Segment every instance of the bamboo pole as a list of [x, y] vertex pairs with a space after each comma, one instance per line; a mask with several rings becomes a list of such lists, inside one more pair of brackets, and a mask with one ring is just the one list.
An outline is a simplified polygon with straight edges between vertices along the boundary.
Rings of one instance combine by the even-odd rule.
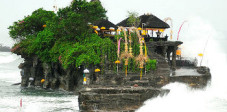
[[[126, 31], [124, 27], [118, 27], [123, 30], [125, 39], [125, 52], [127, 55], [128, 51], [128, 43]], [[128, 57], [126, 57], [125, 62], [126, 69], [125, 70], [125, 75], [127, 78], [127, 71], [128, 61]]]

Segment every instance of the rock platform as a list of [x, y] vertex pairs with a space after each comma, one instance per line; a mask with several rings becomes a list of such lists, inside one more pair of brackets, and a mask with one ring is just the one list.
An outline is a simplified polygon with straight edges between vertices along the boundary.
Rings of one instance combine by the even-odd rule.
[[135, 87], [131, 86], [115, 87], [105, 87], [99, 86], [93, 87], [87, 86], [89, 87], [85, 87], [79, 91], [79, 105], [81, 110], [84, 111], [134, 111], [144, 104], [142, 103], [146, 100], [159, 95], [164, 95], [168, 93], [170, 91], [169, 90], [153, 88], [154, 87]]

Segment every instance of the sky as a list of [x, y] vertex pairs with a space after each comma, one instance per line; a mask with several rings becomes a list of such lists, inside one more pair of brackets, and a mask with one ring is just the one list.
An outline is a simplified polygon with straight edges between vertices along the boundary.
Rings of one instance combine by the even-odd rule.
[[[107, 15], [110, 21], [116, 24], [118, 23], [127, 17], [127, 11], [134, 11], [139, 13], [139, 15], [150, 13], [156, 16], [161, 19], [163, 19], [170, 16], [173, 20], [173, 27], [174, 35], [173, 33], [174, 39], [172, 40], [176, 40], [178, 30], [183, 21], [187, 20], [188, 21], [182, 28], [180, 35], [180, 40], [183, 41], [190, 41], [191, 38], [190, 35], [201, 40], [196, 43], [203, 41], [202, 46], [210, 35], [217, 40], [220, 40], [221, 45], [227, 45], [227, 40], [225, 34], [226, 31], [225, 26], [227, 26], [226, 19], [227, 21], [227, 15], [225, 12], [227, 9], [225, 6], [227, 4], [227, 0], [100, 0], [102, 4], [107, 11]], [[43, 8], [47, 10], [53, 10], [53, 5], [56, 4], [60, 8], [64, 7], [69, 5], [72, 0], [12, 0], [0, 0], [0, 9], [1, 7], [0, 14], [1, 14], [0, 21], [0, 43], [4, 45], [11, 46], [15, 43], [9, 36], [8, 33], [8, 27], [13, 24], [13, 22], [23, 18], [23, 17], [31, 14], [35, 10], [39, 8]]]

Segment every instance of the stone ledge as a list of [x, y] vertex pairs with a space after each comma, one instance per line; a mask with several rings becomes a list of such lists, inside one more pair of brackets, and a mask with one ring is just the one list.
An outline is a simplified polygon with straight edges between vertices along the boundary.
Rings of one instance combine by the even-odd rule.
[[162, 96], [170, 92], [169, 91], [169, 90], [164, 89], [160, 89], [151, 87], [136, 87], [127, 86], [123, 87], [96, 87], [94, 88], [86, 87], [80, 90], [79, 95], [79, 99], [80, 109], [83, 111], [93, 111], [97, 110], [106, 111], [133, 111], [137, 109], [142, 105], [144, 101], [153, 97], [160, 95]]

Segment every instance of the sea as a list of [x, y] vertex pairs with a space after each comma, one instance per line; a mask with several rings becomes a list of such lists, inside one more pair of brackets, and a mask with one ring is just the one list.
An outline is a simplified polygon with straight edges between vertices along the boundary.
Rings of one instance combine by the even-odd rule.
[[74, 95], [73, 94], [73, 93], [61, 90], [45, 90], [38, 88], [21, 88], [20, 85], [12, 85], [21, 81], [20, 70], [17, 66], [24, 61], [20, 56], [13, 54], [9, 52], [0, 52], [0, 112], [77, 112], [79, 111], [78, 100], [78, 96]]

